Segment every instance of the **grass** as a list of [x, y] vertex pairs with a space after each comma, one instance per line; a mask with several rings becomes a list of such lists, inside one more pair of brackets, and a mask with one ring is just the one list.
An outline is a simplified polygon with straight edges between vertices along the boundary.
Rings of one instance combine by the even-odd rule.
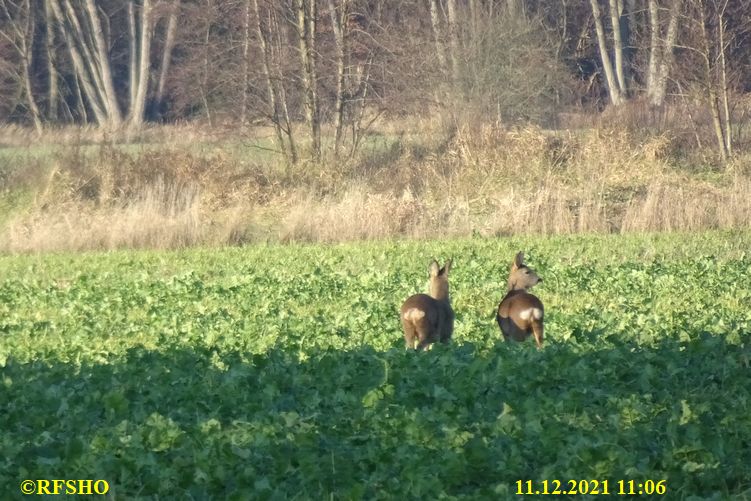
[[[267, 244], [239, 248], [0, 256], [0, 425], [1, 429], [0, 489], [16, 498], [22, 478], [106, 478], [115, 498], [390, 499], [479, 499], [514, 497], [518, 480], [609, 480], [612, 492], [618, 480], [666, 480], [667, 499], [742, 499], [751, 495], [748, 477], [751, 456], [749, 314], [749, 231], [682, 234], [596, 235], [364, 242], [333, 245]], [[408, 295], [425, 289], [429, 260], [455, 258], [449, 282], [457, 326], [452, 344], [426, 353], [404, 352], [397, 307]], [[503, 343], [492, 315], [504, 291], [509, 262], [520, 248], [544, 281], [534, 290], [546, 305], [546, 347]]]
[[[506, 129], [495, 126], [463, 126], [447, 131], [429, 123], [408, 131], [383, 123], [381, 129], [372, 130], [355, 158], [334, 159], [328, 150], [320, 164], [305, 162], [288, 166], [274, 153], [268, 129], [245, 129], [241, 134], [184, 127], [146, 129], [137, 144], [97, 143], [96, 131], [61, 131], [33, 147], [16, 138], [13, 152], [0, 153], [13, 160], [0, 170], [1, 252], [132, 248], [142, 246], [165, 248], [200, 245], [216, 246], [253, 242], [333, 242], [396, 237], [425, 238], [482, 235], [604, 233], [748, 228], [751, 210], [745, 195], [751, 182], [743, 154], [722, 170], [705, 163], [704, 156], [689, 157], [669, 135], [642, 136], [622, 130], [594, 129], [550, 132], [533, 127]], [[177, 200], [191, 200], [191, 207], [171, 206]], [[154, 196], [164, 197], [146, 204], [141, 202]]]

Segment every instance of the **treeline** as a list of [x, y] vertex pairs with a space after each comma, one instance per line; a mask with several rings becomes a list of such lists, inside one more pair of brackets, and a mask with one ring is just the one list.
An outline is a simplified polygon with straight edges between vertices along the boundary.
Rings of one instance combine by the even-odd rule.
[[[302, 155], [321, 155], [321, 126], [330, 127], [336, 153], [354, 150], [371, 122], [381, 116], [398, 117], [437, 111], [503, 123], [531, 122], [555, 127], [563, 113], [639, 107], [648, 111], [682, 108], [681, 119], [706, 130], [721, 157], [731, 156], [739, 133], [732, 125], [746, 118], [751, 80], [751, 10], [745, 0], [0, 0], [0, 122], [30, 124], [41, 130], [49, 124], [93, 124], [112, 129], [140, 127], [143, 123], [202, 119], [211, 124], [272, 124], [278, 147], [293, 162]], [[305, 139], [295, 137], [297, 123], [305, 124]]]

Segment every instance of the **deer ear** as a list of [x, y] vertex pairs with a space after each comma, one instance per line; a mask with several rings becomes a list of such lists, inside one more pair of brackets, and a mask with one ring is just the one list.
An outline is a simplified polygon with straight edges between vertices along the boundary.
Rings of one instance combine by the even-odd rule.
[[513, 264], [513, 268], [517, 269], [523, 267], [524, 255], [522, 251], [521, 251], [516, 254]]
[[439, 274], [444, 275], [448, 275], [451, 268], [452, 263], [452, 259], [448, 259], [445, 263], [443, 267], [439, 272]]
[[440, 272], [439, 265], [437, 261], [433, 260], [430, 265], [429, 269], [429, 273], [431, 277], [433, 277], [437, 276]]

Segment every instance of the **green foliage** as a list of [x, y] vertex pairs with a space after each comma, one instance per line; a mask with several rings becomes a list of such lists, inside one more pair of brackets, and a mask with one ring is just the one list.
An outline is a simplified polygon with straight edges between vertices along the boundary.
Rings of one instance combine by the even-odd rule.
[[[746, 254], [751, 234], [714, 233], [692, 236], [588, 237], [376, 243], [333, 246], [261, 246], [237, 249], [9, 257], [0, 260], [0, 490], [18, 498], [21, 479], [107, 479], [116, 498], [269, 499], [498, 499], [514, 496], [517, 480], [667, 480], [668, 499], [750, 496], [751, 432], [750, 259]], [[454, 343], [422, 353], [404, 351], [397, 311], [406, 296], [425, 289], [429, 259], [454, 257], [450, 288], [456, 316]], [[530, 344], [503, 344], [493, 318], [513, 255], [519, 249], [545, 281], [534, 290], [546, 305], [546, 346], [540, 352]]]

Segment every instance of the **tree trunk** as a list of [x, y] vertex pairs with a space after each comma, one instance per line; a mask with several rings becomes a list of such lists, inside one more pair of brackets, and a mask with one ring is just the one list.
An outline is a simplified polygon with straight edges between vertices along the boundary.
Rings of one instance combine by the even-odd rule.
[[649, 58], [646, 81], [647, 89], [646, 89], [648, 98], [652, 101], [655, 93], [657, 80], [657, 71], [658, 59], [661, 59], [660, 29], [659, 16], [659, 12], [657, 0], [648, 0], [648, 15], [650, 30], [650, 47]]
[[166, 33], [165, 43], [163, 49], [158, 82], [155, 100], [159, 107], [160, 114], [163, 112], [167, 78], [171, 64], [173, 51], [175, 46], [178, 15], [180, 7], [180, 0], [174, 0], [170, 9]]
[[521, 0], [506, 0], [507, 12], [508, 16], [512, 18], [518, 17], [522, 13], [522, 9]]
[[441, 35], [440, 19], [438, 5], [438, 0], [430, 0], [430, 7], [431, 27], [437, 56], [441, 70], [446, 72], [446, 66], [447, 62]]
[[47, 118], [52, 121], [57, 121], [58, 117], [59, 89], [58, 74], [55, 63], [56, 61], [55, 40], [54, 19], [50, 4], [50, 0], [45, 0], [45, 19], [46, 31], [45, 44], [47, 63], [48, 78], [47, 101]]
[[[95, 77], [86, 63], [83, 51], [79, 47], [77, 41], [82, 34], [75, 26], [75, 22], [71, 20], [70, 29], [65, 22], [69, 20], [64, 14], [59, 0], [49, 0], [57, 25], [67, 47], [75, 71], [80, 105], [84, 111], [83, 115], [86, 116], [84, 104], [84, 95], [94, 115], [95, 119], [99, 125], [104, 126], [109, 123], [109, 118], [100, 93], [101, 89], [97, 84]], [[66, 3], [66, 7], [71, 6]]]
[[661, 52], [661, 59], [658, 65], [657, 72], [657, 79], [655, 93], [655, 102], [661, 105], [664, 100], [666, 91], [668, 77], [673, 64], [674, 56], [674, 48], [676, 44], [678, 29], [678, 23], [680, 15], [682, 0], [673, 0], [670, 11], [670, 15], [665, 43]]
[[348, 0], [343, 0], [340, 5], [341, 10], [338, 14], [334, 0], [328, 0], [331, 20], [336, 42], [337, 84], [335, 103], [335, 132], [334, 155], [338, 157], [342, 139], [343, 126], [344, 120], [345, 96], [345, 57], [347, 46], [346, 20], [348, 15]]
[[5, 0], [0, 0], [0, 11], [7, 20], [9, 31], [0, 30], [0, 35], [8, 41], [18, 54], [21, 65], [21, 71], [20, 78], [23, 83], [23, 92], [26, 97], [26, 105], [37, 133], [42, 132], [42, 123], [40, 111], [34, 95], [31, 69], [33, 57], [33, 45], [35, 34], [35, 21], [34, 12], [30, 0], [24, 0], [16, 4], [10, 3], [16, 16], [12, 15]]
[[723, 161], [727, 161], [729, 154], [727, 147], [723, 125], [721, 118], [717, 94], [714, 79], [712, 75], [712, 65], [710, 58], [712, 53], [706, 27], [706, 14], [704, 10], [704, 6], [702, 3], [701, 8], [701, 18], [699, 22], [702, 47], [703, 52], [702, 57], [704, 64], [704, 73], [707, 95], [707, 99], [719, 152]]
[[[59, 29], [68, 48], [71, 59], [85, 96], [99, 124], [111, 128], [118, 128], [122, 123], [122, 116], [115, 91], [108, 51], [98, 12], [93, 0], [86, 0], [85, 6], [82, 2], [76, 2], [77, 10], [70, 0], [50, 0], [50, 4]], [[79, 20], [79, 14], [83, 22]]]
[[678, 29], [678, 23], [682, 0], [673, 0], [670, 7], [667, 31], [665, 39], [661, 40], [660, 34], [659, 11], [655, 0], [649, 0], [650, 33], [650, 51], [649, 68], [647, 78], [647, 96], [652, 106], [662, 106], [665, 98], [668, 78], [673, 62], [674, 47], [676, 43]]
[[128, 11], [129, 57], [129, 98], [128, 103], [131, 108], [136, 101], [138, 74], [139, 65], [137, 56], [138, 52], [138, 31], [135, 10], [135, 2], [130, 0], [127, 7]]
[[302, 66], [302, 77], [305, 109], [306, 121], [310, 130], [311, 140], [311, 156], [314, 161], [318, 161], [321, 155], [320, 126], [316, 86], [317, 86], [315, 40], [317, 8], [317, 0], [296, 0], [299, 48]]
[[277, 144], [284, 157], [288, 157], [287, 149], [284, 140], [282, 127], [279, 112], [279, 107], [277, 103], [277, 92], [271, 74], [271, 66], [270, 61], [271, 57], [267, 33], [263, 28], [261, 20], [261, 15], [258, 3], [258, 0], [252, 0], [256, 18], [256, 30], [262, 57], [262, 70], [266, 85], [269, 103], [271, 120], [274, 127]]
[[625, 79], [623, 55], [623, 42], [621, 30], [621, 17], [623, 5], [621, 0], [609, 0], [610, 8], [610, 14], [613, 33], [614, 57], [616, 78], [620, 93], [625, 97], [627, 88]]
[[24, 85], [27, 102], [34, 126], [37, 132], [41, 134], [42, 130], [42, 124], [40, 111], [33, 93], [32, 78], [30, 69], [31, 65], [31, 50], [27, 49], [28, 51], [22, 62], [22, 66]]
[[356, 109], [353, 113], [352, 128], [352, 147], [350, 151], [350, 157], [354, 156], [360, 144], [363, 133], [375, 119], [363, 129], [362, 123], [364, 118], [366, 99], [368, 94], [370, 74], [371, 72], [373, 57], [371, 54], [364, 66], [358, 70], [359, 79], [357, 97], [357, 105]]
[[104, 38], [104, 34], [94, 0], [86, 0], [86, 6], [92, 31], [92, 35], [96, 52], [96, 57], [92, 62], [98, 68], [101, 73], [101, 78], [109, 116], [110, 125], [116, 128], [120, 126], [122, 122], [122, 116], [118, 104], [111, 71], [111, 67], [108, 55], [108, 48]]
[[[144, 115], [150, 72], [150, 62], [152, 31], [152, 9], [151, 0], [144, 0], [141, 7], [140, 30], [140, 38], [138, 58], [138, 79], [135, 84], [137, 89], [135, 96], [135, 101], [131, 103], [130, 118], [130, 128], [138, 128], [142, 126], [144, 119]], [[135, 82], [131, 82], [132, 86]]]
[[467, 24], [469, 28], [469, 38], [473, 41], [477, 40], [479, 33], [478, 29], [479, 15], [479, 8], [477, 4], [477, 0], [468, 0], [469, 21]]
[[459, 28], [457, 16], [456, 0], [447, 0], [448, 29], [449, 45], [449, 52], [451, 61], [452, 81], [455, 88], [458, 88], [460, 78], [459, 49]]
[[242, 100], [240, 116], [241, 125], [247, 125], [248, 121], [249, 81], [250, 83], [249, 65], [250, 27], [251, 0], [245, 0], [243, 22], [243, 47], [242, 70], [243, 79], [242, 90]]
[[718, 47], [720, 78], [720, 91], [723, 108], [725, 148], [729, 157], [733, 155], [732, 134], [732, 119], [730, 111], [727, 78], [726, 56], [725, 33], [725, 22], [724, 15], [727, 4], [727, 0], [725, 0], [724, 4], [717, 14], [718, 16]]
[[592, 9], [598, 41], [598, 46], [610, 96], [611, 103], [617, 106], [622, 104], [624, 100], [619, 84], [614, 73], [609, 54], [603, 25], [598, 0], [590, 0], [590, 4]]
[[[282, 119], [284, 125], [283, 129], [287, 136], [290, 155], [290, 160], [293, 164], [298, 162], [298, 156], [297, 147], [287, 104], [287, 96], [284, 84], [286, 79], [279, 64], [276, 64], [276, 81], [278, 92], [278, 101]], [[272, 32], [276, 35], [273, 39], [276, 47], [277, 58], [281, 60], [283, 51], [282, 41], [283, 31], [278, 21], [278, 16], [275, 15], [277, 11], [269, 11], [269, 26], [273, 26]], [[285, 44], [287, 39], [285, 32]]]
[[199, 90], [209, 126], [213, 126], [213, 122], [210, 107], [208, 100], [207, 93], [209, 74], [210, 46], [210, 34], [211, 26], [209, 22], [206, 28], [205, 33], [204, 40], [202, 72], [201, 81], [199, 86]]
[[313, 158], [319, 161], [321, 153], [320, 111], [318, 97], [318, 88], [317, 60], [318, 54], [316, 45], [318, 13], [317, 0], [308, 0], [309, 15], [309, 24], [307, 45], [310, 51], [308, 58], [310, 62], [310, 80], [311, 84], [310, 91], [312, 99], [312, 109], [313, 119], [312, 123], [313, 145]]

